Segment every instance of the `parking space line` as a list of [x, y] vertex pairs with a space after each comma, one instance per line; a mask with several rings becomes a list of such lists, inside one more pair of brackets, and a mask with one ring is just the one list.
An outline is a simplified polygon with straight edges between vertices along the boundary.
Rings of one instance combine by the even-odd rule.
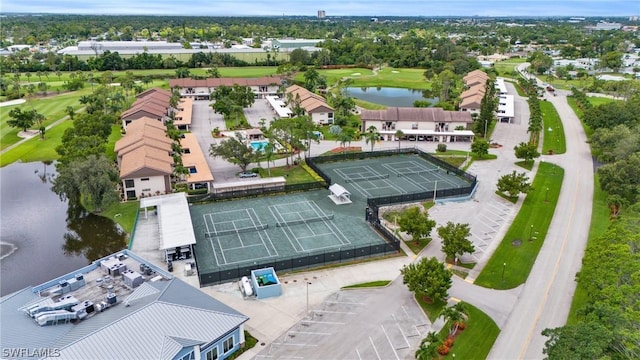
[[401, 360], [400, 359], [392, 342], [387, 333], [385, 327], [384, 329], [384, 325], [380, 324], [382, 325], [380, 325], [387, 340], [397, 360]]
[[352, 315], [356, 313], [354, 312], [348, 312], [338, 311], [320, 310], [312, 310], [315, 312], [331, 313], [340, 314], [347, 314]]
[[326, 303], [344, 304], [355, 305], [365, 305], [365, 303], [348, 302], [332, 301], [326, 301]]
[[298, 331], [290, 330], [292, 331], [288, 331], [288, 335], [290, 333], [303, 334], [307, 334], [325, 336], [329, 336], [333, 334], [331, 333], [313, 332]]
[[370, 342], [378, 359], [381, 360], [381, 358], [376, 348], [372, 338], [370, 336], [369, 338]]
[[357, 348], [355, 348], [356, 353], [358, 357], [358, 359], [362, 360], [362, 358]]
[[394, 314], [392, 314], [392, 318], [394, 319], [395, 323], [395, 324], [398, 328], [398, 329], [403, 337], [407, 345], [407, 347], [410, 347], [410, 344], [407, 338], [407, 337], [402, 330], [399, 323], [396, 318]]
[[341, 325], [345, 325], [347, 323], [340, 322], [322, 321], [307, 320], [303, 320], [303, 322], [310, 323], [327, 324]]

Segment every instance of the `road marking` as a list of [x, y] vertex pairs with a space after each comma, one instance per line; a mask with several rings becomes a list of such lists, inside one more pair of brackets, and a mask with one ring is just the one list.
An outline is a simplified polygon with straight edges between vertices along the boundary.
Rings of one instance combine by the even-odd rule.
[[332, 333], [314, 332], [296, 331], [290, 330], [292, 331], [288, 331], [288, 333], [304, 334], [319, 335], [324, 336], [328, 336], [332, 334]]
[[[531, 339], [543, 310], [543, 308], [548, 299], [551, 288], [554, 283], [558, 268], [563, 257], [558, 256], [552, 272], [552, 276], [548, 284], [544, 294], [543, 301], [541, 301], [535, 316], [534, 321], [529, 332], [526, 340], [522, 347], [518, 358], [523, 358], [523, 353], [525, 353], [530, 343]], [[574, 192], [574, 198], [571, 210], [570, 218], [566, 225], [566, 229], [559, 254], [563, 253], [570, 232], [573, 219], [575, 213], [575, 209], [578, 197], [578, 191]], [[578, 184], [580, 180], [580, 172], [577, 173], [575, 190], [579, 189]]]
[[378, 359], [381, 360], [381, 358], [379, 354], [371, 337], [369, 337], [370, 342]]
[[313, 310], [313, 312], [331, 313], [340, 314], [347, 314], [352, 315], [356, 313], [354, 312], [338, 311], [320, 310]]
[[386, 338], [389, 343], [390, 346], [397, 360], [401, 360], [400, 359], [393, 344], [390, 339], [386, 331], [386, 330], [382, 324], [381, 323], [381, 327]]
[[357, 348], [355, 348], [356, 353], [358, 357], [358, 359], [362, 360], [362, 358]]

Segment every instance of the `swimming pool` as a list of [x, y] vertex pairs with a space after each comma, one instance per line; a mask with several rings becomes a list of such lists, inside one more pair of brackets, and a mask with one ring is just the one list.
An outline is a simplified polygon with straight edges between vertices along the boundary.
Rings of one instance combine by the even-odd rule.
[[261, 140], [259, 141], [252, 141], [250, 142], [250, 146], [256, 151], [261, 150], [259, 151], [264, 151], [264, 149], [268, 143], [268, 140]]

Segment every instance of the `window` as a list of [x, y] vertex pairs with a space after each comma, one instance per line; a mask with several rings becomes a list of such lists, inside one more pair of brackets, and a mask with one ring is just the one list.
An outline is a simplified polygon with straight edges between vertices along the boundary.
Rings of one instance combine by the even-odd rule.
[[193, 351], [190, 352], [179, 359], [181, 360], [195, 360], [195, 356]]
[[335, 113], [328, 113], [328, 118], [331, 119], [333, 118], [334, 114]]
[[232, 349], [233, 349], [234, 345], [233, 335], [223, 342], [223, 352], [226, 353]]
[[218, 350], [217, 346], [215, 347], [206, 353], [206, 360], [217, 360], [218, 358]]
[[418, 128], [418, 123], [413, 123], [411, 126], [411, 127], [413, 130], [417, 130]]
[[128, 188], [132, 188], [136, 185], [134, 185], [134, 180], [132, 179], [128, 179], [126, 180], [125, 181], [125, 187]]
[[189, 167], [188, 169], [190, 174], [194, 174], [198, 172], [197, 171], [196, 167]]
[[126, 192], [126, 195], [127, 199], [131, 199], [136, 197], [136, 193], [135, 190], [130, 190]]
[[141, 178], [141, 181], [149, 181], [149, 178]]
[[152, 190], [150, 189], [152, 188], [147, 188], [140, 190], [143, 192], [147, 191], [147, 192]]
[[183, 151], [184, 154], [190, 154], [190, 149], [188, 148], [184, 148]]

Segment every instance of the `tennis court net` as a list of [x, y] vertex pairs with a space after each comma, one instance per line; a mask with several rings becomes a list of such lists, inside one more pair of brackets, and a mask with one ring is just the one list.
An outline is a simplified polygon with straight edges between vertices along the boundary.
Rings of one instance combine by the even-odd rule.
[[408, 171], [398, 172], [397, 175], [399, 177], [407, 176], [412, 175], [419, 175], [426, 174], [435, 173], [439, 171], [439, 168], [434, 168], [436, 169], [424, 169], [413, 171]]
[[309, 223], [316, 222], [331, 220], [335, 217], [333, 213], [329, 214], [312, 218], [300, 219], [285, 221], [280, 221], [276, 222], [276, 227], [281, 227], [297, 225]]
[[238, 228], [208, 232], [205, 231], [205, 237], [213, 237], [230, 234], [239, 233], [250, 232], [264, 230], [268, 228], [268, 224], [260, 224], [262, 225], [250, 226], [251, 227]]
[[360, 181], [375, 180], [389, 178], [389, 174], [382, 174], [378, 175], [374, 175], [363, 177], [344, 178], [345, 183], [359, 182]]

